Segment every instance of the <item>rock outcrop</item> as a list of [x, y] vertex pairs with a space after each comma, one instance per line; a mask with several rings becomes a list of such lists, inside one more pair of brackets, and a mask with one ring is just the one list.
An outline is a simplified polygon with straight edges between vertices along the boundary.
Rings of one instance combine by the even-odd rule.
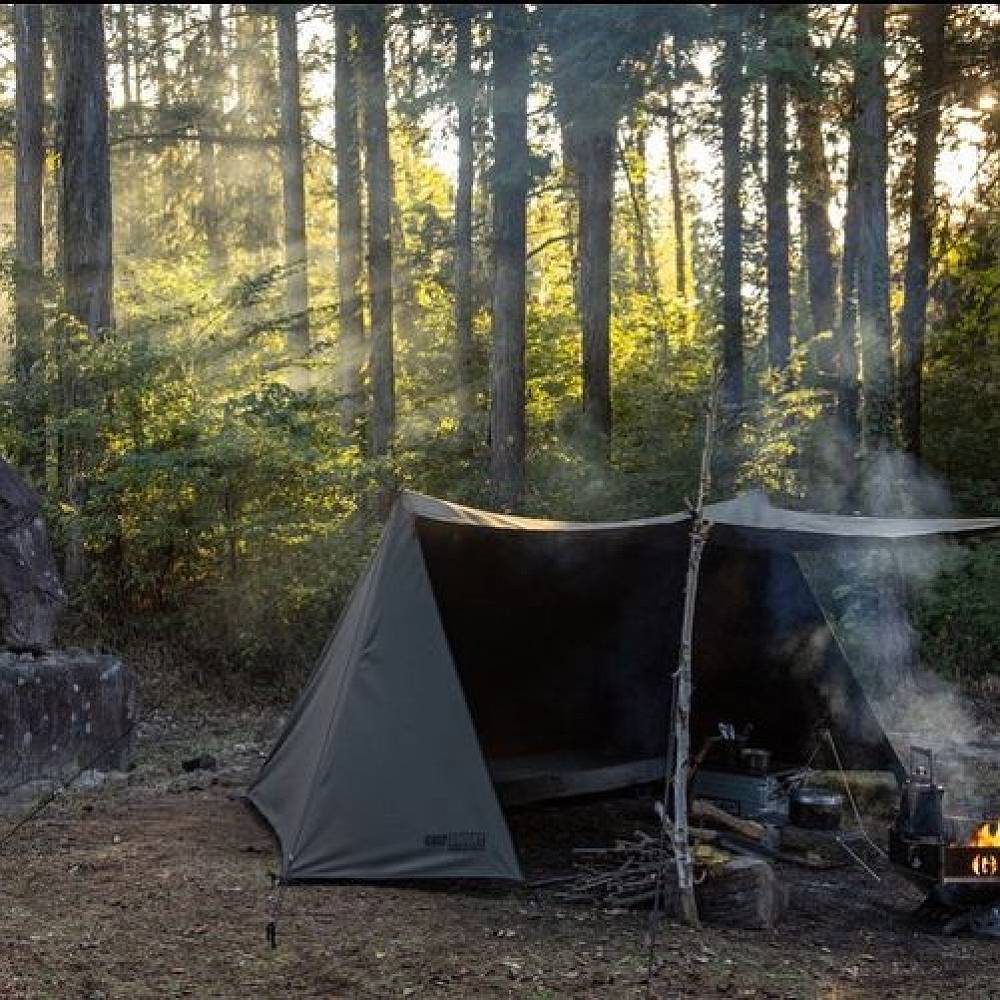
[[113, 656], [52, 649], [56, 627], [67, 602], [42, 517], [40, 499], [9, 464], [0, 459], [0, 638], [6, 649], [0, 649], [0, 793], [32, 782], [70, 779], [82, 768], [124, 769], [128, 761], [136, 715], [136, 699], [132, 677], [123, 663]]
[[53, 651], [43, 655], [0, 651], [0, 791], [45, 778], [68, 779], [82, 769], [123, 770], [128, 764], [136, 715], [136, 697], [131, 675], [122, 662], [113, 656], [69, 651]]
[[0, 623], [0, 636], [4, 645], [17, 650], [44, 650], [52, 645], [58, 619], [66, 604], [66, 596], [62, 586], [42, 517], [39, 497], [9, 464], [0, 459]]

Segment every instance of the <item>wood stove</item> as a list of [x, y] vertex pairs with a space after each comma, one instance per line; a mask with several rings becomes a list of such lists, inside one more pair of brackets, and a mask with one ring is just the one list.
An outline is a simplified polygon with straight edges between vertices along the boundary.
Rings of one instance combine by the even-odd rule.
[[955, 905], [969, 905], [1000, 900], [1000, 821], [946, 816], [944, 809], [945, 788], [935, 781], [933, 752], [915, 746], [911, 751], [911, 771], [903, 786], [900, 805], [889, 831], [889, 858], [899, 871], [915, 884], [933, 894], [939, 902]]

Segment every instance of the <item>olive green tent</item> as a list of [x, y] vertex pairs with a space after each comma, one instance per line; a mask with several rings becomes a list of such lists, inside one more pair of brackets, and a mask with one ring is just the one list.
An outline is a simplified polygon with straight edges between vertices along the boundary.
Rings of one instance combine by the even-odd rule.
[[[280, 840], [283, 879], [466, 877], [520, 879], [522, 873], [504, 814], [504, 805], [649, 781], [662, 776], [671, 716], [671, 673], [677, 661], [690, 517], [685, 514], [614, 523], [568, 523], [497, 515], [406, 492], [397, 502], [379, 544], [295, 709], [248, 795]], [[754, 724], [754, 741], [771, 749], [779, 761], [801, 763], [821, 727], [830, 727], [849, 766], [898, 769], [900, 765], [799, 566], [796, 552], [838, 545], [895, 544], [926, 537], [1000, 530], [1000, 520], [886, 519], [807, 514], [778, 510], [755, 498], [744, 498], [708, 508], [713, 525], [702, 565], [695, 634], [693, 727], [695, 746], [723, 722]]]

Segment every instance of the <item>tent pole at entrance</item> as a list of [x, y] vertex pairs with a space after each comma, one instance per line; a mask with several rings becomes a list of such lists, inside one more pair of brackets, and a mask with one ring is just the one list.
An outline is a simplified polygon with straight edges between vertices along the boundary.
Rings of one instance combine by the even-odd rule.
[[[697, 502], [693, 514], [685, 592], [679, 662], [674, 677], [672, 760], [673, 766], [673, 846], [677, 871], [680, 915], [687, 925], [698, 926], [699, 918], [694, 890], [694, 866], [689, 834], [687, 793], [690, 762], [690, 715], [692, 695], [692, 654], [694, 623], [701, 558], [711, 527], [705, 516], [705, 504], [711, 478], [711, 465], [718, 405], [719, 381], [716, 377], [713, 385], [706, 417]], [[672, 779], [668, 769], [667, 783]]]

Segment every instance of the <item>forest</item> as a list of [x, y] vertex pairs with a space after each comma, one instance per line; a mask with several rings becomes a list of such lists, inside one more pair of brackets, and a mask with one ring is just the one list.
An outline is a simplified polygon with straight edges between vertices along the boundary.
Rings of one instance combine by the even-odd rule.
[[0, 616], [0, 995], [5, 998], [264, 997], [396, 998], [851, 998], [996, 996], [1000, 904], [1000, 4], [0, 4]]
[[[298, 685], [369, 554], [395, 492], [406, 488], [490, 509], [570, 519], [626, 518], [680, 510], [697, 489], [705, 409], [713, 398], [720, 417], [712, 496], [760, 489], [784, 507], [867, 514], [1000, 513], [1000, 16], [997, 5], [722, 5], [28, 4], [3, 6], [3, 352], [0, 451], [40, 491], [71, 599], [73, 638], [121, 650], [136, 667]], [[955, 560], [946, 576], [911, 596], [930, 655], [951, 676], [990, 674], [1000, 658], [996, 547], [984, 545]]]

